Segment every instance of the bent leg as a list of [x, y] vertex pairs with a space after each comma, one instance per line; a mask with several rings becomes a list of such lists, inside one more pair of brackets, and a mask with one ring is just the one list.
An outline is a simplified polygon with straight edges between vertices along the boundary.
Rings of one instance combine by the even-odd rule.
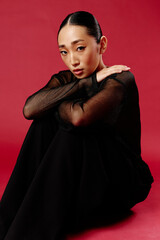
[[15, 166], [8, 183], [1, 200], [0, 205], [0, 239], [3, 239], [17, 212], [31, 183], [33, 178], [44, 155], [53, 137], [56, 133], [58, 126], [53, 114], [49, 114], [42, 118], [37, 120], [33, 121], [29, 129], [22, 146]]
[[74, 192], [77, 185], [74, 180], [77, 179], [77, 172], [74, 170], [77, 169], [77, 158], [80, 160], [77, 150], [77, 138], [59, 129], [44, 155], [42, 160], [27, 190], [24, 198], [17, 210], [16, 215], [9, 228], [5, 236], [4, 240], [12, 240], [14, 239], [19, 240], [23, 239], [28, 240], [33, 240], [37, 239], [41, 240], [45, 239], [50, 240], [57, 240], [64, 239], [63, 236], [66, 230], [66, 226], [70, 220], [72, 214], [71, 210], [74, 196]]

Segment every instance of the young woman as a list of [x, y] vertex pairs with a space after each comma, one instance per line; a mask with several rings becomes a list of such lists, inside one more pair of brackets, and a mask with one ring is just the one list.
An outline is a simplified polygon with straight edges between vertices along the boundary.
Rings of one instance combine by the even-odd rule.
[[117, 212], [129, 209], [147, 197], [153, 181], [149, 168], [141, 158], [140, 141], [140, 118], [138, 92], [134, 77], [127, 66], [117, 65], [110, 67], [104, 64], [102, 56], [107, 47], [107, 38], [103, 35], [100, 27], [94, 16], [87, 12], [80, 11], [67, 16], [61, 25], [58, 34], [58, 45], [62, 59], [69, 69], [53, 75], [48, 83], [41, 89], [28, 98], [24, 107], [24, 117], [33, 120], [22, 147], [15, 167], [0, 203], [0, 239], [9, 240], [64, 239], [65, 233], [72, 232], [72, 230], [87, 226], [87, 223], [99, 223], [102, 217], [108, 218]]

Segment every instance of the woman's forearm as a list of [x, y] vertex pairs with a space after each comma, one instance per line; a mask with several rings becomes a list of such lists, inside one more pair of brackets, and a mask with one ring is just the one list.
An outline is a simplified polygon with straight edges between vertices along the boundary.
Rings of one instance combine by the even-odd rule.
[[60, 87], [58, 87], [51, 89], [42, 89], [34, 94], [28, 98], [23, 109], [23, 111], [25, 118], [29, 119], [33, 119], [42, 115], [47, 111], [59, 104], [60, 102], [61, 101], [72, 95], [76, 91], [78, 91], [78, 82], [73, 82], [75, 83], [70, 83]]
[[100, 120], [104, 120], [109, 123], [113, 124], [116, 120], [121, 111], [122, 107], [126, 102], [126, 97], [128, 93], [129, 89], [131, 89], [134, 84], [134, 77], [132, 73], [128, 72], [123, 72], [115, 76], [113, 75], [104, 80], [97, 94], [86, 100], [72, 101], [66, 101], [60, 104], [58, 108], [60, 118], [64, 121], [70, 123], [75, 126], [86, 126]]
[[83, 79], [76, 79], [75, 81], [67, 83], [61, 86], [51, 88], [49, 87], [45, 87], [40, 90], [32, 95], [28, 98], [23, 109], [23, 113], [26, 119], [33, 119], [41, 116], [51, 109], [63, 102], [63, 101], [76, 99], [83, 96], [90, 96], [94, 94], [96, 88], [93, 83], [93, 79], [91, 75], [90, 77]]
[[[58, 74], [55, 75], [55, 77], [52, 77], [52, 81], [49, 81], [49, 82], [46, 86], [35, 93], [28, 98], [23, 109], [23, 113], [26, 119], [32, 119], [37, 118], [41, 116], [51, 109], [63, 102], [63, 101], [76, 99], [78, 98], [85, 97], [89, 98], [93, 96], [97, 91], [98, 93], [98, 82], [100, 82], [104, 79], [119, 71], [127, 71], [127, 69], [129, 69], [122, 65], [116, 65], [118, 66], [114, 66], [103, 69], [100, 71], [96, 73], [95, 72], [90, 76], [86, 78], [82, 79], [76, 79], [70, 71], [62, 71]], [[74, 78], [73, 80], [72, 82], [72, 78]]]

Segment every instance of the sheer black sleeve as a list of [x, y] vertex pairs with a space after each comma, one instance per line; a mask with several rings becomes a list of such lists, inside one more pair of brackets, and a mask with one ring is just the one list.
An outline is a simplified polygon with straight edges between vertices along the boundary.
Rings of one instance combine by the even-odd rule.
[[47, 84], [41, 89], [29, 97], [27, 99], [23, 109], [23, 113], [25, 117], [25, 118], [30, 119], [38, 118], [50, 110], [57, 106], [62, 102], [66, 100], [80, 99], [81, 98], [85, 99], [92, 96], [95, 92], [96, 92], [97, 88], [95, 80], [95, 73], [91, 76], [87, 78], [83, 79], [77, 79], [71, 72], [66, 70], [67, 71], [62, 71], [57, 74], [53, 75]]
[[134, 77], [132, 73], [127, 71], [117, 74], [113, 74], [102, 81], [99, 85], [99, 89], [95, 95], [86, 100], [76, 101], [66, 101], [62, 103], [59, 107], [59, 114], [60, 118], [64, 121], [72, 124], [75, 126], [86, 126], [91, 124], [97, 121], [101, 121], [111, 123], [109, 124], [114, 124], [120, 113], [122, 108], [125, 103], [128, 91], [134, 80]]

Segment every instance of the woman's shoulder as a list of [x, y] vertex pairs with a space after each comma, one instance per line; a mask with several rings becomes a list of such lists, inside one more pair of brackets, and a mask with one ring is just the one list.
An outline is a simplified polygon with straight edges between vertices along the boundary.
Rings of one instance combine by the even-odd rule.
[[125, 86], [126, 88], [127, 86], [127, 88], [136, 84], [134, 74], [130, 71], [122, 71], [124, 72], [113, 74], [112, 73], [111, 78], [119, 82]]

